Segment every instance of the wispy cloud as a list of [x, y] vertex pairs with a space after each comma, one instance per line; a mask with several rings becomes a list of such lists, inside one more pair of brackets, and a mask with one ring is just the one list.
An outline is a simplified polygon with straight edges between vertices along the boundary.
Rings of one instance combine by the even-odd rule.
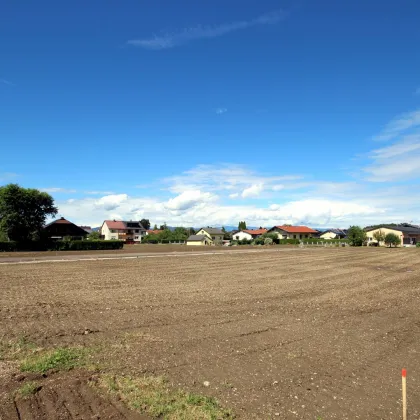
[[12, 181], [19, 176], [18, 175], [18, 174], [11, 172], [0, 172], [0, 183], [3, 183]]
[[385, 147], [373, 150], [368, 156], [370, 163], [364, 168], [364, 172], [367, 174], [366, 179], [372, 182], [390, 182], [419, 179], [420, 167], [420, 109], [398, 117], [390, 122], [385, 128], [375, 139], [384, 140], [392, 140], [393, 143]]
[[227, 109], [225, 108], [217, 108], [215, 112], [217, 113], [215, 114], [219, 114], [217, 115], [223, 114], [227, 112]]
[[106, 191], [92, 190], [90, 191], [85, 191], [84, 193], [88, 195], [101, 195], [101, 194], [105, 195], [109, 195], [116, 194], [112, 191]]
[[194, 27], [184, 29], [177, 32], [169, 33], [165, 33], [161, 35], [155, 35], [150, 38], [130, 40], [126, 42], [130, 45], [153, 50], [159, 50], [171, 48], [185, 44], [194, 40], [216, 38], [227, 34], [233, 32], [261, 25], [270, 25], [278, 23], [285, 15], [284, 12], [277, 11], [271, 13], [265, 14], [255, 19], [244, 21], [239, 21], [217, 25], [206, 26], [202, 25], [198, 25]]
[[373, 140], [378, 141], [388, 141], [393, 139], [401, 135], [401, 134], [419, 126], [420, 126], [420, 109], [404, 114], [399, 116], [386, 125], [382, 131], [378, 135], [374, 136]]
[[71, 189], [56, 187], [53, 187], [49, 188], [41, 188], [40, 190], [44, 192], [51, 193], [75, 193], [76, 191], [75, 189]]
[[15, 86], [16, 85], [12, 82], [8, 80], [4, 79], [0, 79], [0, 81], [3, 85], [4, 84], [11, 86]]

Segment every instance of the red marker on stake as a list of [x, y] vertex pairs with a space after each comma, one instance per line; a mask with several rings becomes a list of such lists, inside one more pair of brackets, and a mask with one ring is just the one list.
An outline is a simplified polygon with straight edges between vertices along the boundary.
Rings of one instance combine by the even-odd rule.
[[402, 392], [403, 410], [403, 420], [407, 420], [407, 407], [406, 388], [406, 373], [407, 375], [406, 369], [402, 369]]

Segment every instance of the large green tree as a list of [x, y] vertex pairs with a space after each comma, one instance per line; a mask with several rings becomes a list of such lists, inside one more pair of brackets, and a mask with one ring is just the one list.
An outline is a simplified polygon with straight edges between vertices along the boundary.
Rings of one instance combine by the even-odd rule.
[[144, 229], [149, 230], [151, 225], [149, 219], [141, 219], [140, 223], [141, 223], [144, 228]]
[[366, 233], [361, 227], [357, 226], [350, 226], [347, 232], [347, 236], [349, 245], [352, 246], [362, 246], [365, 242], [367, 238]]
[[35, 189], [23, 188], [16, 184], [9, 184], [0, 188], [0, 231], [7, 236], [9, 240], [26, 242], [39, 238], [47, 217], [56, 215], [58, 210], [54, 205], [54, 199], [48, 194]]

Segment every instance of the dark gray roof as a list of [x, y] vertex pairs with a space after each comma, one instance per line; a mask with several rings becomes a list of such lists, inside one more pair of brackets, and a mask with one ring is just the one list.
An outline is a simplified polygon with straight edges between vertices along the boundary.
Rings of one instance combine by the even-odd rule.
[[206, 236], [204, 235], [192, 235], [188, 237], [187, 241], [202, 241], [204, 239], [208, 239], [206, 240], [210, 239]]
[[221, 229], [208, 227], [206, 228], [202, 228], [198, 230], [202, 230], [202, 229], [206, 231], [207, 233], [212, 234], [224, 234], [224, 233]]
[[383, 228], [388, 229], [394, 230], [409, 234], [420, 234], [420, 228], [412, 226], [383, 226], [380, 228], [381, 227], [367, 229], [367, 231], [370, 231]]

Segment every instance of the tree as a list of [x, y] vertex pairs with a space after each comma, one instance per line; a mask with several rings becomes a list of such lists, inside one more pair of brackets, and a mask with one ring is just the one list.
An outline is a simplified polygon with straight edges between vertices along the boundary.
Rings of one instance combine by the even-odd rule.
[[87, 238], [90, 240], [100, 240], [101, 238], [100, 232], [98, 231], [93, 231], [90, 233], [89, 234]]
[[378, 243], [379, 244], [385, 240], [385, 235], [383, 231], [381, 230], [374, 232], [373, 237]]
[[9, 184], [0, 188], [0, 230], [7, 236], [9, 240], [26, 242], [24, 241], [30, 241], [41, 236], [42, 229], [48, 216], [52, 216], [56, 215], [58, 211], [54, 204], [53, 198], [48, 194], [35, 189], [29, 189], [23, 188], [16, 184]]
[[153, 230], [158, 230], [157, 224], [155, 224], [153, 228]]
[[240, 221], [238, 225], [238, 230], [245, 230], [247, 229], [246, 222], [244, 221]]
[[167, 225], [165, 221], [163, 225], [160, 225], [159, 231], [160, 230], [166, 230], [167, 229]]
[[350, 246], [361, 246], [365, 243], [366, 239], [367, 238], [366, 233], [361, 227], [357, 226], [350, 226], [347, 232], [348, 242]]
[[392, 245], [396, 246], [401, 244], [401, 240], [400, 239], [396, 234], [392, 233], [389, 233], [385, 236], [384, 240], [386, 245], [387, 245], [390, 247], [392, 247]]
[[150, 228], [150, 224], [151, 226], [149, 219], [141, 219], [140, 223], [141, 223], [144, 228], [144, 229], [149, 230]]

